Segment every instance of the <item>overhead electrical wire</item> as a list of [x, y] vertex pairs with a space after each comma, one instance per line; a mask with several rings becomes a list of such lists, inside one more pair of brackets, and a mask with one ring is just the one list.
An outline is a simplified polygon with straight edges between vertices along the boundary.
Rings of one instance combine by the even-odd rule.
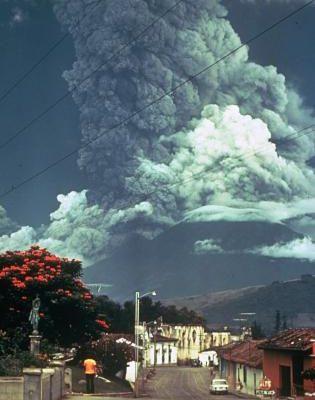
[[[314, 2], [315, 0], [312, 0], [297, 8], [262, 31], [253, 36], [241, 45], [235, 48], [200, 71], [186, 79], [173, 88], [141, 108], [130, 114], [129, 116], [102, 132], [92, 139], [56, 160], [44, 168], [31, 175], [15, 185], [12, 185], [10, 189], [0, 193], [0, 199], [5, 197], [48, 171], [72, 156], [78, 153], [78, 151], [89, 146], [90, 145], [112, 130], [117, 128], [123, 125], [135, 116], [157, 103], [164, 98], [171, 95], [182, 86], [191, 81], [222, 61], [238, 51], [242, 48], [255, 40], [256, 40], [280, 24], [298, 13]], [[313, 125], [294, 132], [302, 137], [304, 131], [304, 136], [314, 132], [305, 132], [308, 128], [313, 127]], [[211, 168], [209, 167], [203, 171], [191, 176], [190, 180], [199, 176], [202, 172], [205, 173]], [[186, 181], [180, 181], [180, 182], [164, 186], [172, 186], [181, 184], [185, 184]], [[142, 196], [145, 198], [150, 196], [156, 192], [154, 191]], [[294, 140], [291, 134], [288, 141]], [[130, 204], [126, 207], [122, 207], [121, 209], [130, 207]]]
[[[58, 47], [72, 34], [68, 31], [59, 39], [55, 42], [52, 45], [33, 65], [22, 74], [19, 78], [15, 80], [15, 82], [0, 95], [0, 105], [23, 81], [30, 75], [31, 75], [34, 70]], [[93, 5], [88, 11], [82, 18], [78, 20], [74, 27], [80, 26], [87, 16], [91, 14], [98, 6], [98, 5], [105, 0], [97, 0]]]
[[88, 74], [77, 84], [70, 90], [68, 90], [56, 100], [41, 112], [33, 118], [21, 128], [16, 131], [13, 135], [0, 144], [0, 150], [4, 148], [23, 133], [35, 123], [40, 120], [52, 110], [69, 96], [73, 93], [85, 82], [110, 62], [116, 58], [122, 52], [129, 47], [135, 43], [158, 22], [174, 9], [181, 3], [185, 0], [178, 0], [174, 5], [169, 8], [162, 14], [156, 18], [140, 32], [123, 45], [108, 58]]

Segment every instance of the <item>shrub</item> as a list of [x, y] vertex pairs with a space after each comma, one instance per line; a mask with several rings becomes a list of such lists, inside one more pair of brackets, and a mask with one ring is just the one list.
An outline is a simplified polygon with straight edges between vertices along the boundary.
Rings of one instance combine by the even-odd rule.
[[4, 356], [0, 358], [0, 376], [18, 376], [22, 375], [23, 368], [32, 367], [44, 368], [48, 363], [48, 359], [45, 357], [36, 357], [30, 353], [25, 351], [26, 352], [19, 352], [15, 354]]

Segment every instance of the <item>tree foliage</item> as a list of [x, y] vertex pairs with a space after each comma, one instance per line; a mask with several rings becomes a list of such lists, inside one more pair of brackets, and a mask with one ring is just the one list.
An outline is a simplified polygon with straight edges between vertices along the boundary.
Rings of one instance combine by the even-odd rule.
[[[102, 319], [98, 318], [96, 304], [90, 292], [83, 284], [80, 278], [82, 269], [80, 261], [72, 259], [60, 258], [37, 246], [33, 246], [28, 251], [9, 251], [0, 255], [0, 330], [5, 333], [7, 340], [19, 345], [22, 349], [28, 347], [28, 336], [31, 332], [31, 327], [28, 320], [30, 311], [32, 307], [32, 301], [38, 294], [41, 300], [39, 331], [42, 336], [51, 342], [64, 346], [70, 346], [76, 343], [79, 344], [91, 339], [98, 337], [99, 333], [103, 331], [106, 325]], [[15, 332], [20, 332], [17, 338]]]
[[[185, 307], [178, 309], [174, 305], [166, 306], [159, 302], [155, 302], [149, 297], [145, 297], [139, 301], [141, 301], [140, 310], [140, 319], [147, 322], [154, 321], [161, 317], [165, 323], [184, 324], [198, 324], [205, 325], [205, 319], [193, 311], [189, 310]], [[98, 313], [109, 323], [109, 331], [112, 332], [128, 333], [133, 332], [134, 326], [134, 313], [135, 307], [132, 301], [125, 302], [123, 306], [117, 303], [105, 296], [100, 296], [96, 298]]]
[[256, 319], [251, 326], [252, 339], [257, 340], [261, 339], [266, 337], [266, 336], [262, 328], [261, 324], [257, 323]]

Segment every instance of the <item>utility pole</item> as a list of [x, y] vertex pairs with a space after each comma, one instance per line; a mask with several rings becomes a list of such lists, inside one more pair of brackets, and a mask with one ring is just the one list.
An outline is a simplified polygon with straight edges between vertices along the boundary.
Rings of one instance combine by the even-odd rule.
[[140, 293], [137, 291], [135, 294], [135, 324], [134, 328], [135, 340], [135, 387], [135, 396], [136, 398], [138, 394], [137, 391], [137, 383], [138, 371], [139, 351], [139, 331], [138, 333], [139, 327], [139, 316], [140, 318], [139, 311]]
[[156, 296], [156, 292], [154, 291], [148, 292], [140, 296], [140, 292], [138, 291], [136, 292], [135, 293], [135, 319], [134, 324], [135, 346], [135, 354], [134, 352], [135, 360], [135, 389], [134, 391], [135, 397], [138, 397], [138, 373], [139, 353], [139, 335], [140, 313], [140, 299], [144, 297], [149, 295]]

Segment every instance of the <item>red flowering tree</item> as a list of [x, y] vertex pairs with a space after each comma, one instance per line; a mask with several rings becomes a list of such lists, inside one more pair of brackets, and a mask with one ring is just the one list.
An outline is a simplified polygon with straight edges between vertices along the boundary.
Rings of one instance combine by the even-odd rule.
[[32, 307], [32, 301], [38, 293], [41, 300], [39, 331], [50, 342], [65, 346], [70, 346], [74, 344], [81, 344], [97, 337], [107, 328], [107, 324], [97, 316], [96, 305], [91, 293], [83, 284], [81, 280], [82, 267], [80, 261], [72, 259], [60, 258], [37, 246], [33, 246], [28, 251], [9, 251], [0, 255], [0, 330], [13, 334], [19, 332], [17, 339], [22, 347], [26, 347], [27, 337], [31, 332], [31, 326], [28, 320], [30, 311]]

